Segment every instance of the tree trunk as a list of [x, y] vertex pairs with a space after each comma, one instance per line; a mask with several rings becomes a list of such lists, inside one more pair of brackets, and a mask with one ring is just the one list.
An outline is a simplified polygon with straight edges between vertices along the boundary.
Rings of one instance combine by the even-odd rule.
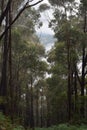
[[[13, 124], [14, 122], [14, 106], [13, 95], [14, 89], [13, 91], [12, 78], [12, 41], [11, 36], [12, 38], [11, 33], [11, 26], [10, 25], [9, 31], [9, 43], [8, 47], [9, 59], [9, 87], [10, 91], [9, 89], [10, 95], [10, 100], [11, 98], [10, 105], [10, 110], [11, 120]], [[11, 8], [11, 2], [10, 0], [9, 13], [9, 25], [11, 24], [12, 20], [12, 13], [11, 15], [12, 12], [12, 8], [11, 10], [12, 6]]]
[[24, 126], [26, 130], [30, 125], [30, 115], [31, 117], [30, 108], [30, 96], [29, 87], [30, 86], [26, 85], [26, 108], [25, 113]]
[[[85, 83], [85, 69], [87, 60], [86, 62], [85, 58], [86, 60], [86, 44], [85, 46], [86, 43], [83, 44], [82, 53], [82, 72], [81, 85], [81, 98], [82, 96], [81, 101], [81, 110], [80, 108], [81, 117], [85, 118], [83, 117], [85, 117], [84, 104], [84, 98], [83, 100], [84, 95]], [[83, 29], [84, 35], [86, 33], [87, 29], [86, 25], [87, 27], [87, 12], [85, 9], [84, 14], [84, 24]]]
[[77, 113], [77, 68], [75, 64], [75, 66], [74, 79], [74, 86], [75, 96], [75, 100], [74, 98], [75, 102], [75, 113]]
[[[8, 59], [8, 31], [6, 31], [4, 38], [3, 52], [3, 57], [2, 68], [1, 77], [0, 90], [0, 96], [6, 100], [7, 92], [7, 65], [8, 61], [7, 63]], [[4, 107], [6, 107], [4, 103], [4, 101], [1, 105], [0, 103], [0, 111], [4, 112], [6, 115], [6, 108]], [[8, 24], [8, 14], [6, 15], [5, 28], [7, 28]]]
[[39, 127], [39, 101], [38, 103], [39, 97], [39, 91], [37, 87], [36, 94], [37, 94], [36, 97], [36, 127]]
[[68, 100], [68, 119], [70, 122], [71, 118], [71, 110], [72, 106], [71, 99], [71, 70], [70, 57], [70, 48], [69, 41], [67, 41], [67, 52], [68, 50], [67, 54], [68, 68], [68, 88], [67, 92]]
[[32, 128], [32, 130], [34, 130], [34, 114], [33, 101], [33, 79], [31, 74], [31, 82], [30, 80], [31, 84], [31, 94], [30, 98], [31, 102], [31, 115], [30, 118], [31, 116], [30, 123], [30, 128]]

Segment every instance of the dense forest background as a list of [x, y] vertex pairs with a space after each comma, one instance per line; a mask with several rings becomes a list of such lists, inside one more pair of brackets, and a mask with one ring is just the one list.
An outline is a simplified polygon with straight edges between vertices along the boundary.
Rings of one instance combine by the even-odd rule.
[[[63, 130], [77, 130], [78, 128], [74, 126], [70, 129], [67, 127], [70, 125], [78, 125], [79, 129], [81, 124], [87, 125], [87, 0], [49, 0], [49, 4], [43, 4], [44, 0], [17, 0], [1, 0], [0, 3], [0, 130], [13, 130], [30, 129], [34, 130], [35, 128], [50, 127], [55, 126], [54, 129]], [[40, 29], [43, 24], [40, 20], [41, 14], [47, 10], [52, 10], [53, 14], [53, 19], [49, 19], [49, 26], [54, 32], [54, 38], [51, 37], [51, 35], [47, 35], [43, 33], [42, 38], [40, 36], [36, 31], [36, 27]], [[45, 46], [49, 43], [51, 45], [54, 41], [54, 44], [49, 51], [46, 50], [43, 44], [47, 44]], [[56, 125], [63, 123], [63, 125], [60, 125], [57, 129]], [[39, 8], [34, 8], [37, 4]], [[85, 125], [84, 129], [87, 128]]]

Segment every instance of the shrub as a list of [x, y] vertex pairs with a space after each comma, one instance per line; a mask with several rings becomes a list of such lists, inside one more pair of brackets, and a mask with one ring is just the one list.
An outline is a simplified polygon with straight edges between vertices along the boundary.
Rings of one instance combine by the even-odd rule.
[[23, 126], [12, 125], [11, 123], [11, 119], [10, 121], [9, 117], [4, 116], [0, 111], [0, 130], [24, 130]]

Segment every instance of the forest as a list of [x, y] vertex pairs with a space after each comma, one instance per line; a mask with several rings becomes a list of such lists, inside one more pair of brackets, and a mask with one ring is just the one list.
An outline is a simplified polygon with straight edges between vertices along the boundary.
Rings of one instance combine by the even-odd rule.
[[[44, 4], [45, 0], [0, 0], [0, 130], [87, 130], [87, 0], [47, 0], [48, 2]], [[44, 41], [41, 42], [37, 34], [36, 28], [40, 29], [43, 25], [44, 21], [42, 22], [40, 19], [42, 13], [48, 11], [52, 11], [53, 18], [49, 20], [49, 27], [53, 30], [55, 39], [54, 44], [48, 52], [43, 44]], [[50, 36], [48, 41], [51, 41]]]

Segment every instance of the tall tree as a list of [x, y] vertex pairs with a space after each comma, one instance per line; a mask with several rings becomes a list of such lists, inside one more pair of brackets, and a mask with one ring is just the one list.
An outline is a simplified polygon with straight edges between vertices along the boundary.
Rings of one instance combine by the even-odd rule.
[[[30, 8], [33, 6], [34, 6], [42, 1], [43, 0], [35, 2], [34, 1], [30, 2], [32, 1], [25, 1], [27, 2], [21, 1], [13, 1], [9, 0], [5, 2], [3, 1], [1, 1], [1, 6], [2, 4], [0, 18], [0, 22], [1, 32], [0, 39], [1, 41], [4, 36], [3, 52], [3, 56], [2, 69], [1, 77], [0, 90], [0, 94], [1, 92], [0, 96], [3, 97], [3, 96], [6, 97], [8, 92], [8, 89], [10, 89], [10, 94], [11, 102], [10, 106], [11, 104], [11, 113], [13, 113], [13, 96], [12, 91], [13, 93], [12, 76], [12, 41], [11, 34], [12, 26], [17, 20], [25, 9]], [[1, 106], [2, 112], [4, 108], [2, 108], [6, 106], [4, 104], [2, 105]], [[9, 73], [9, 79], [7, 76]], [[9, 60], [9, 64], [8, 62]], [[9, 81], [9, 85], [8, 83]], [[5, 102], [7, 102], [6, 100]], [[33, 2], [35, 3], [32, 3]], [[18, 6], [15, 6], [16, 5]]]

